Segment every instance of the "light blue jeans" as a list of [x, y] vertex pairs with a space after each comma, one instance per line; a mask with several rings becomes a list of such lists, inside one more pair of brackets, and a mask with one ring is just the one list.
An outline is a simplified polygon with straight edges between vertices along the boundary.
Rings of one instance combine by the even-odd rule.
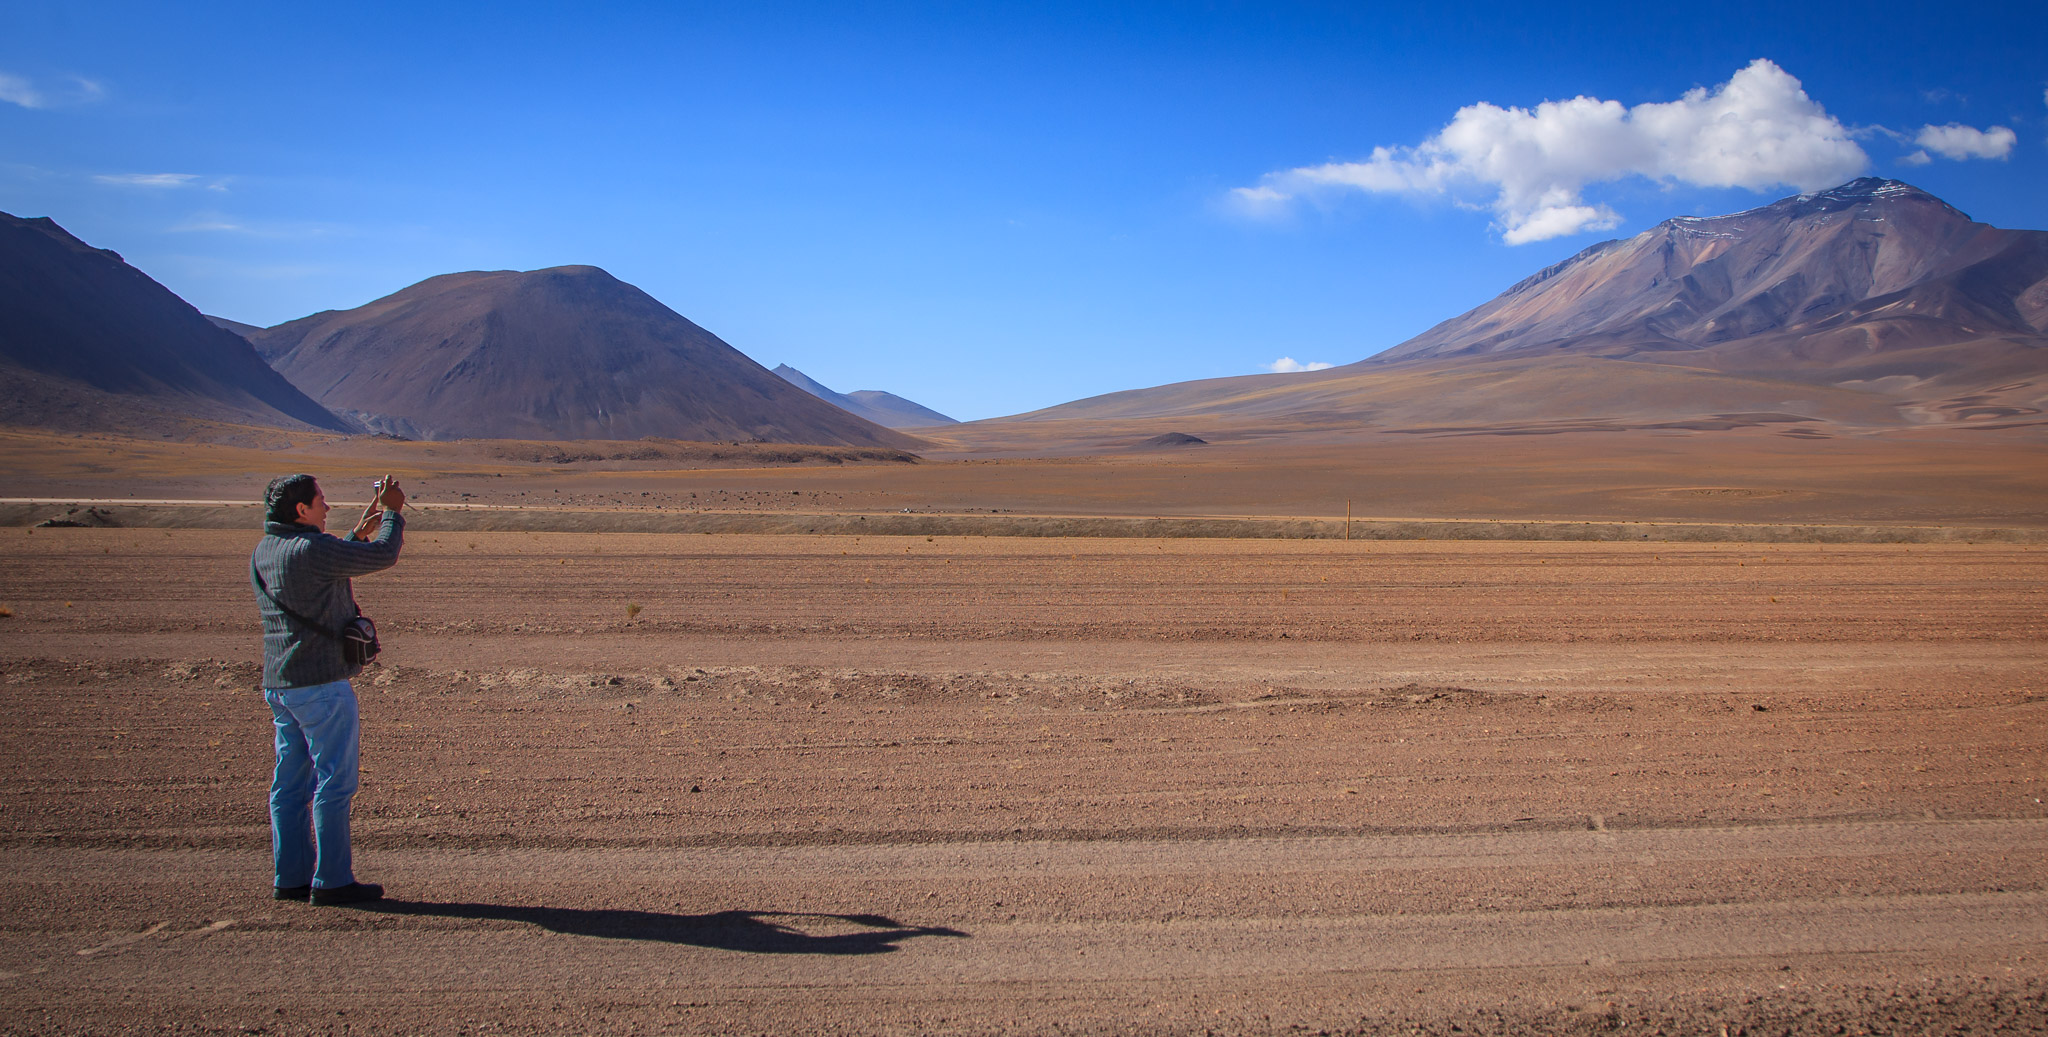
[[345, 887], [354, 882], [350, 844], [350, 810], [358, 785], [359, 721], [357, 699], [348, 680], [312, 686], [264, 690], [274, 715], [276, 759], [270, 798], [275, 885], [280, 888], [311, 886], [322, 889]]

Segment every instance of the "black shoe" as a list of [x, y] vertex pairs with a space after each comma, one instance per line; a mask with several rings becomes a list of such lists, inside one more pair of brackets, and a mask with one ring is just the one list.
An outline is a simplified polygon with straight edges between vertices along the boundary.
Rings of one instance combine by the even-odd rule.
[[315, 888], [310, 891], [310, 902], [316, 906], [331, 906], [352, 904], [377, 900], [383, 896], [383, 886], [376, 884], [356, 882], [346, 886], [327, 889]]
[[312, 890], [311, 885], [292, 887], [273, 887], [273, 899], [304, 902], [309, 900]]

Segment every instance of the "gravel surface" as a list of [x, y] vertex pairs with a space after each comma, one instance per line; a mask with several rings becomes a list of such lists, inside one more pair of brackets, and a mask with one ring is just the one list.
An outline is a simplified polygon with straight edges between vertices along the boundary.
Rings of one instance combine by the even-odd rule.
[[358, 582], [389, 650], [357, 683], [365, 722], [364, 787], [356, 802], [358, 871], [393, 895], [377, 909], [311, 908], [267, 899], [268, 714], [257, 693], [247, 534], [188, 530], [12, 530], [0, 574], [0, 693], [14, 718], [0, 739], [0, 1032], [1349, 1033], [1952, 1033], [2048, 1030], [2048, 551], [2027, 546], [1204, 542], [528, 534], [415, 535], [399, 568]]

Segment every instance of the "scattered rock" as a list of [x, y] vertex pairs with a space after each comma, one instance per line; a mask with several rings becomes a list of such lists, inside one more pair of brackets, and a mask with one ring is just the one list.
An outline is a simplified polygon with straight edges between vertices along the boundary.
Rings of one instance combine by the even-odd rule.
[[35, 524], [35, 528], [119, 528], [120, 524], [111, 513], [96, 507], [70, 508], [64, 517], [51, 517]]

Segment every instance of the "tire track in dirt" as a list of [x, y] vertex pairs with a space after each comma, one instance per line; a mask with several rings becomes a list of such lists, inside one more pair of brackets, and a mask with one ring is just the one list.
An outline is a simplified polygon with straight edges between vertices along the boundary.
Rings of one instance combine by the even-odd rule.
[[[161, 916], [170, 898], [146, 898], [121, 911], [32, 923], [13, 911], [0, 928], [0, 989], [6, 999], [103, 1010], [107, 990], [142, 1006], [137, 1021], [200, 1014], [235, 1020], [283, 1010], [376, 1002], [402, 1013], [489, 1011], [509, 1026], [622, 1004], [696, 1010], [725, 1006], [724, 1026], [744, 1031], [763, 1004], [811, 1004], [822, 1029], [875, 1015], [878, 1000], [971, 1018], [996, 1029], [1031, 1016], [1048, 999], [1099, 1003], [1120, 1013], [1170, 987], [1184, 1005], [1228, 998], [1260, 980], [1319, 988], [1318, 997], [1273, 1014], [1315, 1025], [1393, 983], [1428, 991], [1438, 1003], [1553, 978], [1553, 969], [1592, 969], [1601, 983], [1634, 970], [1680, 970], [1701, 989], [1766, 970], [1799, 970], [1802, 981], [1862, 975], [1874, 962], [1892, 970], [2004, 961], [2009, 980], [2039, 981], [2048, 940], [2048, 891], [2035, 875], [2008, 891], [1891, 893], [1850, 897], [1774, 897], [1776, 873], [1816, 861], [1998, 853], [2038, 857], [2048, 850], [2048, 820], [1790, 824], [1739, 828], [1171, 841], [1022, 842], [756, 848], [386, 851], [377, 860], [397, 899], [374, 909], [346, 910], [249, 903], [265, 871], [260, 853], [23, 849], [0, 861], [0, 900], [12, 904], [47, 882], [140, 884], [144, 891], [239, 889], [244, 902], [236, 920]], [[1225, 887], [1283, 873], [1345, 883], [1384, 881], [1395, 872], [1489, 873], [1487, 883], [1559, 883], [1603, 860], [1645, 865], [1635, 903], [1573, 909], [1459, 910], [1426, 898], [1412, 911], [1353, 913], [1276, 912], [1257, 894], [1168, 918], [1122, 893], [1196, 876]], [[1052, 881], [1064, 895], [1009, 918], [963, 918], [956, 908], [984, 884], [1023, 877]], [[1656, 861], [1740, 861], [1720, 884], [1660, 890]], [[515, 991], [533, 1002], [525, 1016], [502, 1003]]]

